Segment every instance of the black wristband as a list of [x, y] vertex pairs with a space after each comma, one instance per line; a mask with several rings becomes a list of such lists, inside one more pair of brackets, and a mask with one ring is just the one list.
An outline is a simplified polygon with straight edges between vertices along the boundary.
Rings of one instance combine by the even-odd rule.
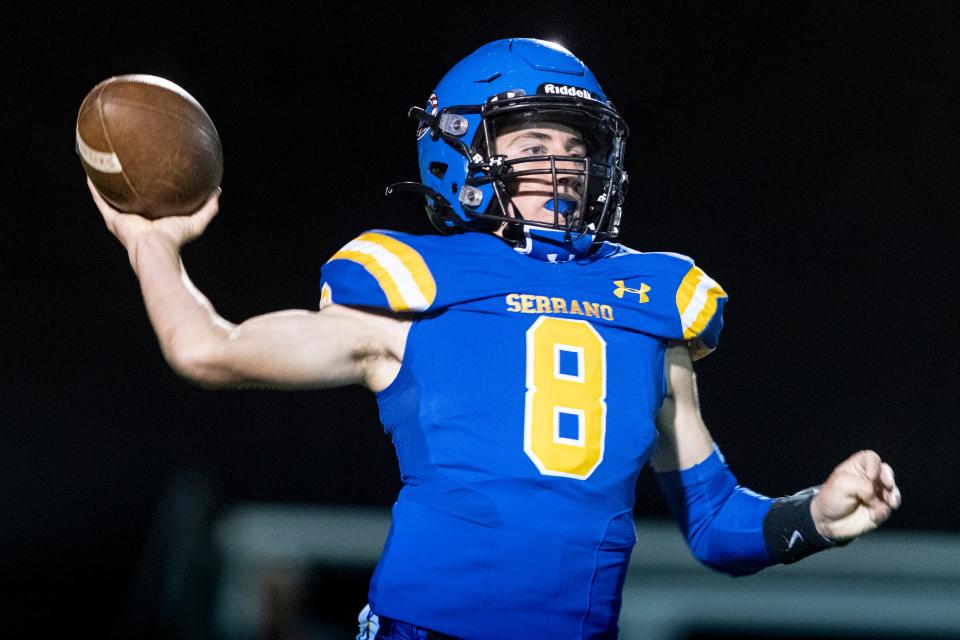
[[776, 499], [764, 518], [763, 529], [764, 539], [767, 550], [772, 559], [784, 564], [796, 562], [812, 554], [832, 547], [844, 545], [848, 542], [837, 542], [825, 537], [817, 530], [813, 520], [810, 506], [813, 498], [819, 490], [818, 486], [804, 490], [793, 495]]

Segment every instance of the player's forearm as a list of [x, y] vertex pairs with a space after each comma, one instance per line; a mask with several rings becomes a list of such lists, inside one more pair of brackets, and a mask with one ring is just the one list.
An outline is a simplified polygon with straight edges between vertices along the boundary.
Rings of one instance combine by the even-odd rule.
[[658, 470], [656, 476], [666, 499], [695, 557], [713, 569], [734, 575], [746, 575], [776, 563], [767, 549], [764, 534], [764, 520], [773, 503], [770, 499], [741, 487], [717, 450], [704, 461], [690, 468], [665, 472]]
[[204, 353], [212, 351], [216, 343], [227, 338], [232, 325], [218, 315], [208, 300], [190, 281], [180, 259], [178, 248], [163, 235], [149, 234], [141, 237], [129, 250], [130, 261], [139, 279], [145, 305], [165, 358], [177, 372], [189, 378], [196, 379], [196, 363], [202, 361]]

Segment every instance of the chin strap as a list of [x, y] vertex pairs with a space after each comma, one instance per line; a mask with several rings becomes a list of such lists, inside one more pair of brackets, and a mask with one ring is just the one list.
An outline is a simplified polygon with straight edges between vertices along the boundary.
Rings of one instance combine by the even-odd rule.
[[523, 224], [522, 229], [522, 240], [514, 247], [516, 251], [537, 259], [553, 263], [563, 263], [583, 257], [587, 254], [596, 237], [592, 225], [588, 232], [575, 238], [565, 230], [552, 229]]
[[398, 182], [388, 186], [384, 193], [388, 197], [401, 193], [413, 193], [423, 195], [434, 201], [432, 206], [428, 203], [426, 210], [429, 219], [437, 230], [445, 234], [451, 234], [466, 230], [459, 218], [452, 214], [452, 206], [443, 196], [429, 186], [414, 182]]

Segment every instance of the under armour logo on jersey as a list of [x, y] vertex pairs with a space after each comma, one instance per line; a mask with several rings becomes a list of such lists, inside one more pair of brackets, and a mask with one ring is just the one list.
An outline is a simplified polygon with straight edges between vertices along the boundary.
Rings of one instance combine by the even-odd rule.
[[646, 294], [651, 290], [650, 286], [641, 282], [639, 289], [630, 288], [625, 286], [623, 280], [617, 280], [612, 282], [617, 286], [613, 293], [617, 297], [622, 299], [625, 293], [634, 293], [638, 295], [640, 304], [649, 302], [649, 298]]

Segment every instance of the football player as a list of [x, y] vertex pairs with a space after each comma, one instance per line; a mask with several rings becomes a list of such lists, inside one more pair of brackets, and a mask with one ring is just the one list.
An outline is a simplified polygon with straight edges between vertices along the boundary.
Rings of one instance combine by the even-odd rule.
[[641, 253], [616, 243], [628, 177], [622, 165], [628, 128], [587, 67], [563, 47], [534, 39], [509, 39], [489, 43], [460, 62], [443, 78], [423, 107], [410, 110], [417, 123], [422, 182], [393, 184], [387, 192], [412, 191], [425, 197], [430, 218], [443, 235], [420, 236], [381, 230], [364, 232], [333, 255], [321, 270], [320, 311], [282, 311], [233, 324], [223, 319], [188, 279], [178, 255], [181, 244], [200, 236], [217, 211], [217, 194], [193, 216], [150, 220], [116, 212], [90, 187], [107, 226], [126, 247], [163, 352], [176, 372], [207, 387], [316, 387], [362, 384], [376, 394], [382, 422], [397, 449], [404, 486], [393, 508], [392, 527], [360, 617], [360, 638], [615, 638], [624, 577], [636, 538], [631, 516], [637, 474], [650, 461], [695, 556], [716, 570], [742, 575], [842, 544], [880, 525], [901, 502], [892, 470], [875, 452], [860, 451], [839, 465], [822, 486], [783, 498], [770, 499], [739, 486], [701, 420], [692, 362], [716, 348], [727, 296], [723, 289], [687, 257], [669, 253]]

